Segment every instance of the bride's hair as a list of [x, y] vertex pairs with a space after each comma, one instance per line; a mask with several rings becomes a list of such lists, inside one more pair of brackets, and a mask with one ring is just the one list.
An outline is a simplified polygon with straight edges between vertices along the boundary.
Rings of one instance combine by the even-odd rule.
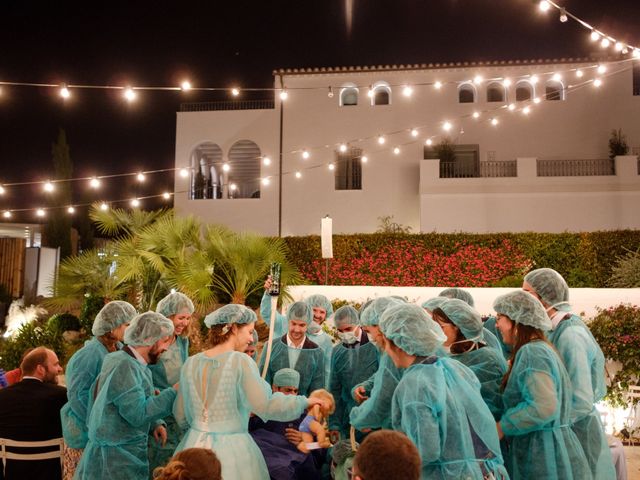
[[234, 324], [219, 324], [217, 325], [212, 325], [209, 330], [208, 339], [210, 347], [214, 347], [227, 341], [232, 334], [233, 329], [232, 326]]
[[203, 448], [189, 448], [176, 453], [171, 459], [165, 467], [156, 468], [153, 473], [153, 480], [222, 480], [220, 461], [212, 450]]

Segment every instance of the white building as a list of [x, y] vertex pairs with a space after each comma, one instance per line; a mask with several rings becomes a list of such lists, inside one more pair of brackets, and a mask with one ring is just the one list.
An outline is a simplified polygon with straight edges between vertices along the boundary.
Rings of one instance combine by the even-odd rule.
[[[561, 60], [300, 69], [276, 71], [272, 99], [261, 102], [242, 101], [184, 105], [177, 118], [176, 167], [188, 169], [186, 177], [176, 173], [175, 208], [180, 215], [194, 214], [209, 222], [223, 223], [235, 229], [281, 236], [319, 234], [321, 217], [332, 216], [334, 233], [374, 232], [380, 224], [379, 217], [393, 215], [393, 221], [412, 228], [412, 232], [586, 231], [640, 227], [640, 180], [637, 156], [640, 151], [640, 66], [631, 61]], [[629, 155], [610, 160], [608, 144], [612, 129], [622, 129], [629, 146]], [[455, 143], [455, 161], [440, 161], [427, 140], [437, 145], [447, 136]], [[281, 101], [280, 90], [285, 89], [289, 97]]]

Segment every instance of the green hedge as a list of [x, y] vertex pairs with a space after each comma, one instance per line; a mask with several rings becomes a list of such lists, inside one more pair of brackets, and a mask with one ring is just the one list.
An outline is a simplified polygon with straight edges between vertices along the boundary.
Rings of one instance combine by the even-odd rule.
[[[394, 243], [414, 244], [443, 255], [452, 255], [461, 248], [468, 245], [493, 249], [499, 248], [505, 241], [529, 259], [531, 269], [542, 267], [554, 268], [565, 278], [571, 287], [606, 287], [617, 258], [628, 251], [640, 249], [640, 230], [621, 230], [581, 233], [543, 233], [445, 234], [430, 233], [420, 234], [370, 234], [334, 235], [333, 242], [334, 260], [345, 263], [358, 259], [365, 253], [373, 253], [384, 248], [392, 247]], [[286, 237], [285, 241], [290, 251], [292, 261], [300, 271], [308, 270], [308, 266], [321, 261], [320, 236], [305, 236], [303, 237]], [[520, 275], [512, 275], [499, 282], [483, 286], [516, 286], [521, 279]]]

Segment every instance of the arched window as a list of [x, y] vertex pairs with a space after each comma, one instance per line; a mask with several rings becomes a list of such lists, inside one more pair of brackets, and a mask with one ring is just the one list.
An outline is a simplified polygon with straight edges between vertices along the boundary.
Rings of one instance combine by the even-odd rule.
[[459, 103], [474, 103], [476, 99], [476, 91], [474, 86], [470, 83], [465, 83], [460, 85], [458, 89], [458, 93]]
[[354, 106], [358, 104], [358, 98], [359, 92], [358, 88], [353, 85], [345, 85], [340, 91], [340, 106]]
[[224, 187], [222, 191], [227, 192], [228, 198], [260, 198], [260, 183], [261, 153], [257, 144], [250, 140], [238, 140], [230, 149], [228, 155], [230, 170], [225, 173], [226, 178], [223, 182]]
[[385, 82], [378, 82], [372, 86], [373, 94], [371, 101], [371, 105], [391, 105], [391, 89], [389, 85]]
[[527, 101], [531, 100], [534, 96], [534, 88], [532, 84], [527, 81], [521, 81], [516, 84], [516, 101]]
[[193, 199], [204, 199], [219, 198], [220, 194], [218, 179], [223, 156], [222, 150], [217, 144], [207, 141], [201, 143], [194, 148], [190, 158], [190, 162], [192, 174], [190, 186], [190, 197]]
[[545, 89], [545, 99], [551, 101], [555, 101], [564, 100], [564, 87], [561, 81], [551, 80], [546, 82]]
[[498, 82], [492, 82], [487, 85], [487, 102], [506, 102], [506, 93], [505, 88], [503, 84]]

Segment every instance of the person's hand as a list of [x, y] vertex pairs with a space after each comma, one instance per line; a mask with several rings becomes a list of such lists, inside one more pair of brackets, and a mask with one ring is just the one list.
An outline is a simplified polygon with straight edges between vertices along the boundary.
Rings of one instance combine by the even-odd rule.
[[179, 392], [179, 382], [178, 382], [174, 384], [172, 388], [177, 392], [178, 390]]
[[504, 433], [502, 429], [501, 424], [500, 422], [496, 422], [496, 426], [498, 434], [499, 439], [502, 440], [504, 437]]
[[264, 288], [265, 290], [269, 290], [271, 288], [272, 284], [272, 282], [271, 275], [268, 275], [266, 280], [264, 284]]
[[325, 410], [330, 409], [330, 407], [329, 402], [325, 399], [320, 398], [311, 396], [307, 400], [307, 408], [310, 409], [317, 405], [322, 409], [320, 410]]
[[359, 386], [354, 389], [354, 398], [358, 404], [360, 404], [369, 398], [366, 394], [365, 388], [363, 386]]
[[364, 428], [360, 430], [361, 432], [365, 433], [369, 433], [373, 430], [370, 428]]
[[154, 437], [157, 443], [162, 443], [160, 444], [164, 447], [166, 443], [167, 439], [167, 433], [166, 429], [163, 425], [159, 425], [154, 429], [153, 434]]
[[292, 445], [296, 446], [303, 441], [301, 432], [293, 428], [286, 428], [285, 430], [285, 434], [284, 434], [286, 438]]

